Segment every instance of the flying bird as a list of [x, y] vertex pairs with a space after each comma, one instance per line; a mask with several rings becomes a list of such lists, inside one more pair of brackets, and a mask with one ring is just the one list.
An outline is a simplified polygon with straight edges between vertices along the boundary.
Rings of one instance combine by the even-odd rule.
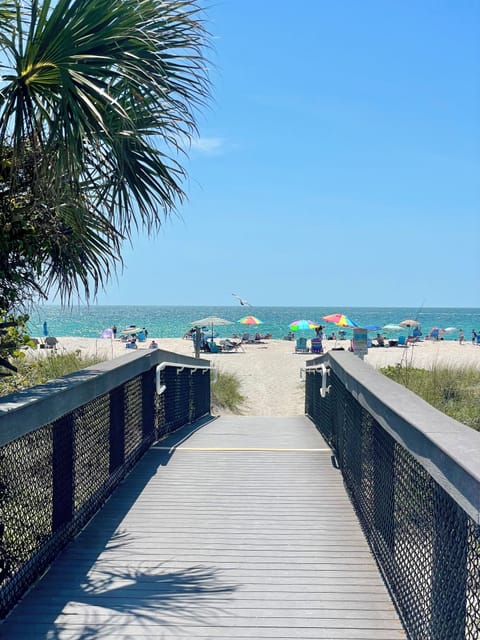
[[249, 301], [246, 300], [241, 298], [241, 297], [234, 293], [232, 293], [232, 296], [238, 299], [241, 306], [252, 306]]

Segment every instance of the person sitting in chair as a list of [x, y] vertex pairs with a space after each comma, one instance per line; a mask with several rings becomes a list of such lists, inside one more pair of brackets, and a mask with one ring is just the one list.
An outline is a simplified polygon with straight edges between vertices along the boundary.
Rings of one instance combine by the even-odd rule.
[[125, 346], [129, 349], [137, 349], [136, 338], [137, 337], [131, 336], [133, 337], [129, 338]]
[[149, 346], [149, 349], [154, 349], [158, 348], [158, 343], [154, 340], [152, 340]]
[[385, 345], [384, 339], [382, 335], [378, 333], [377, 332], [376, 340], [377, 346], [380, 347], [384, 347]]
[[422, 332], [420, 328], [421, 327], [416, 327], [413, 329], [412, 336], [415, 342], [420, 340], [421, 335], [422, 337]]

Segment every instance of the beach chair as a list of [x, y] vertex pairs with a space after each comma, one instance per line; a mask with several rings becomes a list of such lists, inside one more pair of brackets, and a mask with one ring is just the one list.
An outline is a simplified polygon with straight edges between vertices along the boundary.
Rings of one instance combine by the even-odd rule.
[[223, 352], [235, 352], [240, 350], [244, 352], [245, 351], [243, 348], [242, 344], [242, 340], [235, 341], [230, 339], [226, 339], [221, 341], [220, 342]]
[[404, 336], [399, 336], [398, 339], [397, 346], [406, 347], [407, 345], [407, 338]]
[[323, 353], [323, 347], [321, 338], [312, 338], [311, 341], [311, 353]]
[[218, 353], [222, 351], [222, 347], [214, 342], [213, 340], [208, 340], [206, 343], [206, 347], [209, 352], [212, 353]]
[[295, 353], [307, 353], [309, 352], [309, 348], [307, 346], [307, 339], [304, 337], [298, 337], [296, 341], [295, 349]]
[[47, 349], [51, 349], [56, 350], [58, 342], [58, 341], [55, 337], [51, 336], [47, 336], [46, 338], [45, 336], [45, 346]]

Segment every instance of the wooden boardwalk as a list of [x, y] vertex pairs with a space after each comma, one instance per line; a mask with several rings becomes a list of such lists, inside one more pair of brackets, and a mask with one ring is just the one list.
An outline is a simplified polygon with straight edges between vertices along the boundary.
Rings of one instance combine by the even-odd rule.
[[59, 558], [0, 627], [0, 637], [12, 640], [117, 640], [264, 639], [343, 639], [393, 640], [406, 638], [344, 489], [340, 472], [332, 464], [330, 451], [310, 421], [304, 417], [227, 417], [214, 420], [197, 430], [181, 430], [149, 451], [96, 517]]

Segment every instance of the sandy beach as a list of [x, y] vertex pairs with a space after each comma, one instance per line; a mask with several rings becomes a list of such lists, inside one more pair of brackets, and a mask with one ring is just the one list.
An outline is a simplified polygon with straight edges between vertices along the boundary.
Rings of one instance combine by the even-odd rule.
[[[312, 354], [298, 354], [294, 352], [295, 342], [283, 340], [266, 340], [261, 344], [245, 344], [240, 351], [215, 354], [200, 354], [203, 358], [211, 360], [222, 371], [235, 373], [241, 382], [241, 392], [246, 399], [241, 412], [246, 415], [270, 416], [277, 415], [298, 415], [304, 413], [304, 385], [300, 370]], [[376, 368], [392, 365], [405, 365], [428, 369], [439, 365], [453, 367], [473, 366], [480, 368], [480, 347], [467, 342], [462, 345], [455, 341], [427, 341], [404, 347], [370, 348], [364, 362]], [[79, 351], [85, 355], [95, 355], [106, 360], [121, 357], [132, 352], [125, 348], [125, 344], [119, 340], [63, 337], [58, 339], [57, 351], [63, 352]], [[161, 349], [175, 353], [194, 356], [192, 340], [179, 338], [156, 339]], [[323, 341], [325, 351], [339, 345], [348, 348], [349, 341]], [[148, 350], [148, 342], [138, 343], [139, 350]]]

